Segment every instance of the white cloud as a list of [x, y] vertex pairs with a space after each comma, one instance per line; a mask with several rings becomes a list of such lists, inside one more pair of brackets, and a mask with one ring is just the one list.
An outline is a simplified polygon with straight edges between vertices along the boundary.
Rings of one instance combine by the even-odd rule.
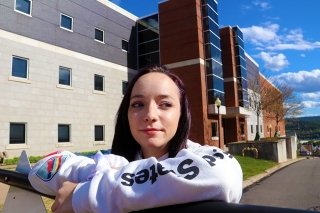
[[287, 84], [291, 87], [297, 92], [302, 92], [309, 93], [320, 92], [320, 86], [319, 88], [320, 82], [320, 69], [316, 69], [309, 71], [305, 71], [293, 72], [283, 73], [279, 75], [271, 77], [271, 80], [274, 81], [282, 82]]
[[314, 101], [303, 101], [302, 104], [305, 108], [311, 108], [320, 107], [320, 102]]
[[259, 57], [263, 60], [265, 64], [264, 67], [273, 71], [278, 71], [289, 65], [289, 63], [285, 55], [283, 54], [276, 54], [264, 52], [262, 52], [257, 56]]
[[258, 26], [254, 25], [250, 27], [245, 28], [241, 28], [244, 35], [244, 39], [249, 42], [255, 45], [260, 49], [268, 50], [272, 51], [293, 50], [312, 50], [320, 47], [320, 41], [311, 42], [304, 39], [303, 32], [301, 29], [295, 29], [288, 31], [284, 30], [284, 34], [279, 33], [280, 26], [277, 24], [270, 24], [270, 23], [265, 26]]
[[320, 98], [320, 91], [316, 92], [310, 93], [302, 93], [301, 95], [302, 99], [308, 99], [319, 100]]
[[253, 5], [258, 7], [262, 9], [263, 10], [267, 10], [271, 8], [271, 6], [268, 2], [259, 0], [254, 1], [252, 3]]
[[270, 46], [266, 49], [273, 50], [310, 50], [318, 48], [320, 48], [320, 42], [311, 42], [304, 40], [303, 35], [303, 33], [301, 29], [296, 29], [288, 32], [288, 34], [282, 39], [281, 43], [271, 46]]
[[254, 26], [256, 25], [246, 28], [241, 28], [241, 32], [242, 31], [244, 35], [244, 39], [247, 40], [252, 43], [259, 46], [263, 46], [264, 44], [273, 43], [273, 42], [278, 40], [278, 37], [277, 32], [279, 29], [279, 25], [275, 24], [272, 24], [266, 27], [258, 26]]
[[269, 2], [261, 0], [255, 0], [253, 1], [248, 4], [242, 5], [242, 9], [245, 10], [258, 9], [264, 11], [270, 9], [271, 9], [271, 4], [270, 6]]

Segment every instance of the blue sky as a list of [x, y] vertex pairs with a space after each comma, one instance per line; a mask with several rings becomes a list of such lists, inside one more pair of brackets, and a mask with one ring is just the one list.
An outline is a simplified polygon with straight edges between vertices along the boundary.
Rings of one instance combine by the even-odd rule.
[[[307, 0], [303, 1], [291, 0], [220, 0], [218, 3], [219, 23], [220, 27], [238, 25], [244, 34], [245, 46], [246, 52], [259, 64], [261, 72], [266, 76], [275, 78], [288, 83], [295, 91], [304, 108], [302, 116], [320, 116], [320, 41], [319, 24], [317, 20], [320, 4], [320, 0]], [[139, 17], [151, 14], [157, 12], [158, 0], [113, 0], [114, 3]]]

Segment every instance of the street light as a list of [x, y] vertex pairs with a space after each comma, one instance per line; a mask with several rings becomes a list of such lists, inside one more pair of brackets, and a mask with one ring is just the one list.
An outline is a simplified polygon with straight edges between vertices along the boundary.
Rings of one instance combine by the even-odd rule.
[[219, 109], [221, 105], [221, 101], [218, 96], [216, 100], [215, 99], [215, 104], [218, 110], [218, 133], [219, 143], [219, 147], [222, 148], [221, 144], [220, 133], [220, 116]]
[[270, 137], [271, 139], [271, 134], [272, 126], [273, 125], [269, 124], [269, 131]]

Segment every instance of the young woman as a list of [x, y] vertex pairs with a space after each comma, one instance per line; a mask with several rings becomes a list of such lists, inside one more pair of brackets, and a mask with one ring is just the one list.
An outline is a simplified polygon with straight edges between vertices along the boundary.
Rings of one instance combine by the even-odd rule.
[[131, 82], [119, 108], [112, 148], [112, 154], [104, 155], [98, 152], [92, 159], [75, 155], [66, 151], [55, 153], [48, 156], [35, 165], [29, 176], [30, 181], [34, 188], [44, 193], [57, 196], [51, 210], [56, 213], [65, 212], [127, 212], [156, 207], [205, 200], [216, 200], [239, 203], [242, 193], [242, 170], [235, 158], [216, 147], [202, 146], [187, 139], [190, 126], [190, 113], [184, 87], [180, 79], [163, 67], [152, 67], [139, 72]]

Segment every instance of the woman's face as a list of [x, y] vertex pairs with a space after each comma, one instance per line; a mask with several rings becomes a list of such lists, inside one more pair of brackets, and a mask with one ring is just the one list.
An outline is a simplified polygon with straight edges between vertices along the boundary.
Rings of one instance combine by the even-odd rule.
[[131, 132], [134, 138], [140, 145], [143, 155], [145, 158], [153, 156], [158, 158], [168, 152], [168, 142], [172, 139], [176, 132], [181, 112], [180, 107], [180, 97], [179, 90], [175, 83], [167, 76], [161, 73], [149, 73], [140, 77], [135, 84], [132, 91], [130, 99], [130, 103], [128, 111], [128, 119]]

